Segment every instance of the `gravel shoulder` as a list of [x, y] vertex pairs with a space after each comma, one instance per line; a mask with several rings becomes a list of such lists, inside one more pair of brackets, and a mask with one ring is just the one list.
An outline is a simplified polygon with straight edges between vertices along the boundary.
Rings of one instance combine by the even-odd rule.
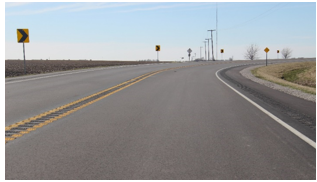
[[256, 77], [251, 73], [251, 70], [262, 66], [263, 65], [259, 65], [255, 66], [252, 66], [244, 69], [240, 71], [241, 75], [245, 76], [244, 77], [249, 79], [255, 82], [279, 91], [295, 96], [309, 101], [316, 102], [316, 96], [311, 94], [306, 93], [299, 90], [294, 89], [276, 84]]

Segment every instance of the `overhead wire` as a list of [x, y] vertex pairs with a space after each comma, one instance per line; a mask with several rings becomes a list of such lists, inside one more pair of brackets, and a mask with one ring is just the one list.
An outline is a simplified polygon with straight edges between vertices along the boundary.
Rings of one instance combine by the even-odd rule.
[[[259, 19], [264, 17], [274, 12], [282, 7], [286, 6], [289, 3], [284, 3], [282, 2], [274, 6], [268, 10], [255, 17], [253, 17], [253, 18], [239, 24], [233, 26], [229, 28], [221, 29], [220, 29], [221, 31], [228, 30], [240, 27], [252, 22]], [[280, 5], [284, 5], [285, 6], [280, 6]], [[281, 7], [278, 7], [279, 6]], [[276, 8], [277, 7], [279, 8]], [[274, 9], [275, 8], [277, 9]]]

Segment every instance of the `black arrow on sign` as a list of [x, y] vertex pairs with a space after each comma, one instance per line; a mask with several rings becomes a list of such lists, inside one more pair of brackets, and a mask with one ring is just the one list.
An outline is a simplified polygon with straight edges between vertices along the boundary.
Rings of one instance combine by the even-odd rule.
[[19, 29], [17, 30], [21, 33], [22, 37], [18, 42], [21, 43], [23, 43], [26, 39], [28, 36], [24, 31], [23, 29]]
[[160, 47], [158, 46], [156, 46], [156, 51], [159, 51], [160, 49]]

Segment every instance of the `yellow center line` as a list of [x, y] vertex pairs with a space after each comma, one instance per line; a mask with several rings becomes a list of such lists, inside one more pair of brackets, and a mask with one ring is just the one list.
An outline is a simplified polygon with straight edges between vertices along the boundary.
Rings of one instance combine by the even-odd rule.
[[[5, 143], [6, 143], [22, 136], [46, 125], [64, 117], [74, 112], [94, 103], [107, 97], [124, 89], [156, 74], [167, 71], [171, 70], [191, 67], [208, 65], [215, 64], [215, 63], [203, 64], [185, 66], [170, 68], [150, 72], [124, 82], [112, 87], [88, 96], [61, 106], [40, 114], [21, 121], [5, 127], [5, 131], [11, 131], [11, 129], [16, 128], [25, 124], [29, 123], [34, 120], [44, 117], [48, 115], [62, 110], [63, 109], [76, 104], [82, 101], [84, 101], [100, 94], [102, 94], [109, 91], [113, 89], [117, 89], [97, 98], [87, 103], [83, 104], [64, 113], [58, 115], [52, 118], [50, 118], [25, 130], [15, 133], [10, 136], [6, 136], [5, 139]], [[119, 88], [117, 88], [121, 86], [124, 85], [123, 87]]]

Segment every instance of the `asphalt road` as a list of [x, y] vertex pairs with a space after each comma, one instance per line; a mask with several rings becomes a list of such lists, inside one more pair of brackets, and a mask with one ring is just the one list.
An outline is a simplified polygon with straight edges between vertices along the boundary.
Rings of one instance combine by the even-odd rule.
[[[316, 149], [302, 140], [226, 86], [215, 75], [217, 70], [227, 67], [249, 63], [251, 62], [217, 62], [207, 65], [168, 70], [151, 76], [51, 123], [5, 144], [5, 179], [111, 179], [256, 179], [316, 179]], [[78, 73], [71, 72], [63, 73], [24, 77], [13, 79], [6, 79], [6, 126], [93, 94], [149, 72], [169, 68], [202, 64], [201, 63], [181, 63], [109, 68]], [[306, 134], [312, 137], [315, 130], [306, 128]], [[298, 125], [300, 129], [306, 125]], [[286, 115], [280, 112], [279, 116]]]

